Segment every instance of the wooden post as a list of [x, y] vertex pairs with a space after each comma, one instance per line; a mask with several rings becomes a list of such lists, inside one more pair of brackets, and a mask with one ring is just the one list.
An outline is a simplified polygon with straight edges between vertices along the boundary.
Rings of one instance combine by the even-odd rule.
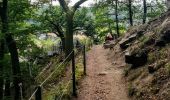
[[84, 75], [86, 75], [86, 46], [84, 44], [83, 49], [83, 59], [84, 71]]
[[41, 86], [38, 86], [37, 89], [38, 89], [35, 94], [35, 100], [42, 100], [42, 97]]
[[72, 58], [72, 74], [73, 88], [73, 96], [77, 96], [76, 89], [76, 82], [75, 69], [75, 60], [74, 51], [73, 49]]

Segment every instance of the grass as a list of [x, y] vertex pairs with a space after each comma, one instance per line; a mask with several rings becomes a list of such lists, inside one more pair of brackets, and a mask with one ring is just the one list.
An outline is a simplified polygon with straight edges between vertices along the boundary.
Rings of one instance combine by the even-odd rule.
[[[132, 71], [130, 74], [129, 72], [128, 81], [132, 81], [139, 77], [142, 73], [143, 70], [135, 69], [134, 70], [136, 71]], [[133, 73], [132, 74], [132, 72], [133, 72]]]
[[[70, 62], [67, 63], [59, 67], [58, 65], [61, 64], [58, 62], [60, 61], [55, 58], [55, 59], [48, 60], [52, 62], [52, 64], [49, 68], [44, 70], [42, 73], [43, 74], [38, 75], [36, 78], [37, 83], [42, 83], [54, 70], [54, 74], [47, 80], [43, 86], [43, 100], [54, 100], [62, 95], [63, 93], [62, 100], [67, 100], [71, 98], [72, 90], [72, 83], [71, 76], [73, 75], [66, 75], [67, 72], [72, 70], [70, 69], [71, 67]], [[80, 56], [83, 54], [79, 54], [76, 58], [76, 80], [77, 84], [78, 82], [83, 76], [83, 56]], [[86, 45], [86, 50], [89, 50], [91, 45], [93, 44], [93, 43], [92, 39], [86, 36], [78, 36], [78, 38], [82, 44]], [[48, 44], [51, 45], [51, 43], [49, 40]], [[70, 82], [69, 84], [67, 83]]]
[[[61, 94], [62, 96], [62, 100], [67, 100], [71, 98], [72, 92], [72, 83], [71, 76], [70, 74], [70, 78], [67, 79], [69, 80], [62, 80], [63, 79], [62, 76], [65, 75], [66, 71], [66, 67], [63, 67], [67, 65], [65, 65], [64, 65], [56, 71], [52, 77], [48, 80], [44, 86], [45, 90], [44, 88], [43, 99], [46, 100], [55, 100], [56, 98], [60, 98]], [[78, 57], [77, 55], [76, 62], [76, 81], [77, 83], [79, 79], [80, 80], [83, 76], [83, 62], [82, 57], [80, 54]], [[60, 83], [56, 83], [56, 81], [58, 82]], [[58, 79], [59, 79], [61, 80], [57, 80]], [[69, 84], [67, 83], [70, 82]], [[71, 67], [70, 65], [69, 67]]]
[[170, 75], [170, 63], [167, 63], [165, 66], [166, 69], [169, 75]]
[[135, 89], [133, 85], [131, 84], [133, 83], [129, 83], [128, 86], [128, 94], [129, 96], [133, 96], [135, 93]]
[[71, 96], [71, 88], [72, 90], [71, 85], [72, 87], [71, 81], [65, 81], [67, 82], [62, 82], [56, 86], [52, 88], [50, 88], [49, 92], [48, 90], [46, 91], [45, 92], [43, 96], [43, 99], [46, 100], [53, 100], [57, 99], [58, 100], [60, 98], [62, 98], [62, 100], [69, 99]]
[[126, 65], [126, 66], [123, 73], [124, 76], [127, 77], [129, 73], [130, 69], [130, 65]]

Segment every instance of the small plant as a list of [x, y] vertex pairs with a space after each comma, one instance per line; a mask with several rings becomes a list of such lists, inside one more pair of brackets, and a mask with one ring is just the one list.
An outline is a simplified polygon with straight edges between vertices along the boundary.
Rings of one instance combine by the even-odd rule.
[[133, 96], [135, 93], [135, 89], [132, 85], [132, 83], [129, 83], [128, 88], [128, 94], [129, 96]]
[[170, 75], [170, 63], [167, 63], [165, 66], [166, 69], [169, 75]]
[[128, 78], [129, 81], [132, 81], [139, 77], [142, 73], [142, 70], [138, 70], [134, 71], [134, 73], [131, 73]]
[[124, 76], [127, 77], [130, 70], [130, 66], [127, 65], [124, 70]]
[[149, 53], [148, 56], [148, 60], [150, 64], [154, 62], [156, 59], [155, 53], [153, 52], [151, 53]]

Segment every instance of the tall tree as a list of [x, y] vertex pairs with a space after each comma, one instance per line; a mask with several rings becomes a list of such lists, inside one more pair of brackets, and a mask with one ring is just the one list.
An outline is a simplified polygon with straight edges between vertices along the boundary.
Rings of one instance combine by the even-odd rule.
[[[3, 88], [4, 83], [3, 70], [3, 66], [4, 52], [4, 48], [5, 42], [3, 36], [2, 32], [3, 34], [5, 31], [3, 26], [1, 29], [2, 34], [1, 32], [0, 37], [1, 35], [0, 40], [0, 100], [4, 99], [3, 98], [4, 93]], [[2, 14], [4, 6], [3, 7], [4, 2], [0, 2], [0, 16], [2, 16]]]
[[118, 0], [115, 0], [115, 11], [116, 23], [116, 29], [118, 37], [120, 36], [119, 29], [119, 25], [118, 12]]
[[143, 18], [143, 24], [145, 24], [147, 16], [147, 7], [146, 0], [143, 0], [143, 11], [144, 9]]
[[4, 51], [4, 41], [5, 40], [1, 39], [0, 44], [0, 100], [4, 99], [3, 98], [3, 86], [4, 82], [3, 75], [3, 65]]
[[79, 7], [80, 5], [86, 1], [88, 0], [81, 0], [76, 3], [75, 3], [73, 7], [69, 8], [68, 3], [67, 4], [66, 0], [59, 0], [59, 2], [61, 6], [66, 14], [66, 23], [67, 21], [66, 27], [65, 42], [65, 52], [67, 57], [71, 52], [73, 49], [73, 20], [75, 19], [73, 19], [75, 12]]
[[129, 12], [129, 21], [131, 26], [133, 26], [133, 19], [132, 6], [132, 1], [130, 0], [128, 0], [128, 4]]
[[20, 75], [21, 77], [19, 62], [18, 52], [17, 50], [16, 43], [11, 34], [10, 32], [9, 34], [8, 21], [8, 0], [3, 0], [3, 3], [1, 11], [2, 12], [1, 15], [2, 27], [3, 31], [2, 29], [2, 34], [6, 35], [5, 36], [5, 40], [7, 44], [7, 46], [11, 56], [12, 69], [13, 75], [14, 91], [14, 100], [20, 100], [19, 95], [20, 97], [20, 92], [19, 83], [21, 82]]

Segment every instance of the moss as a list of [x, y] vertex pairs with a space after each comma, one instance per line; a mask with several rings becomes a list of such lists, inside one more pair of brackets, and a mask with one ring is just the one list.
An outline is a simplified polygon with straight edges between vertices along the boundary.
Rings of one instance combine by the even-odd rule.
[[169, 75], [170, 75], [170, 63], [167, 63], [165, 66], [166, 69]]
[[57, 99], [58, 100], [60, 98], [63, 100], [69, 100], [67, 99], [71, 97], [71, 82], [69, 81], [65, 81], [67, 82], [63, 82], [54, 87], [49, 89], [51, 91], [46, 90], [44, 94], [43, 95], [44, 100], [56, 100]]
[[157, 59], [154, 52], [150, 52], [148, 55], [148, 60], [149, 64], [151, 64]]
[[130, 70], [130, 66], [128, 65], [126, 65], [126, 66], [123, 73], [124, 76], [127, 77]]
[[145, 36], [141, 36], [143, 37], [139, 38], [139, 41], [144, 44], [145, 44], [145, 41], [146, 43], [149, 39], [149, 37]]
[[133, 96], [135, 94], [136, 90], [132, 84], [133, 83], [129, 83], [128, 88], [128, 94], [129, 96]]
[[[130, 72], [128, 78], [129, 81], [132, 81], [134, 80], [137, 78], [142, 74], [142, 70], [135, 69], [135, 71], [132, 71], [131, 73]], [[132, 73], [133, 72], [133, 73]]]

